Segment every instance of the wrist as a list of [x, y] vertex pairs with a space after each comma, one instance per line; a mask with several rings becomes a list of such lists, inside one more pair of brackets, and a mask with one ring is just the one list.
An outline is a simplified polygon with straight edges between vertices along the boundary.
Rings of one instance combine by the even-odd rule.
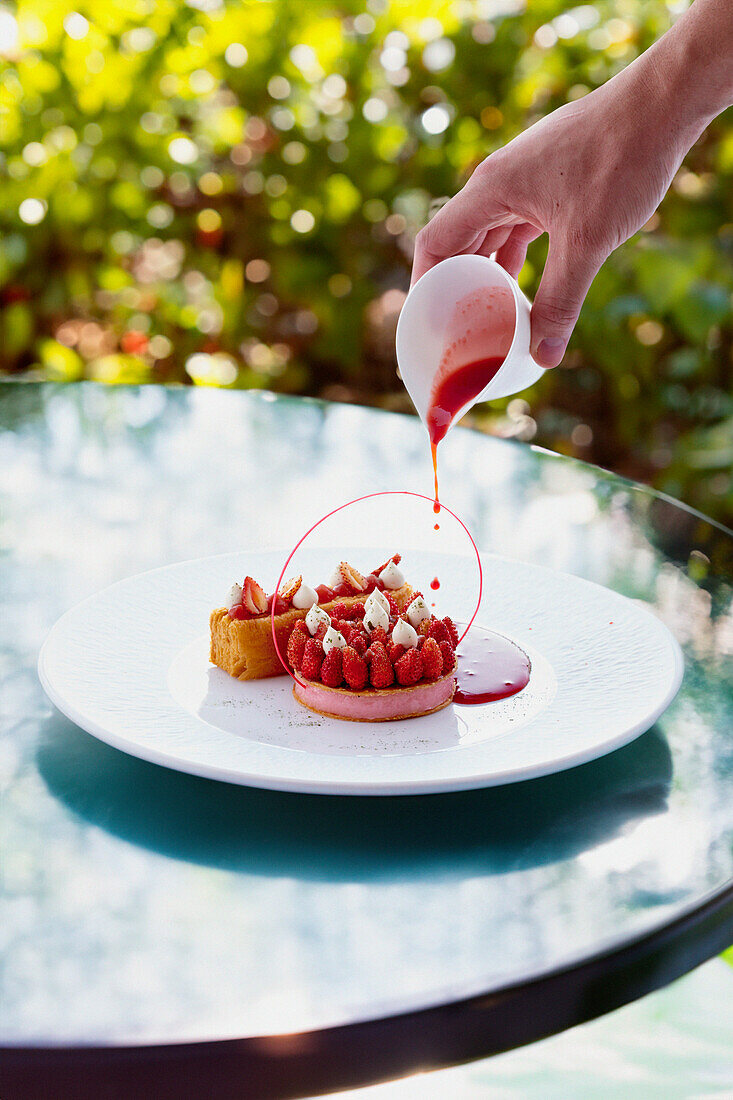
[[675, 128], [689, 148], [714, 118], [733, 103], [733, 17], [728, 0], [697, 0], [680, 20], [638, 60], [654, 96], [665, 113], [667, 124]]

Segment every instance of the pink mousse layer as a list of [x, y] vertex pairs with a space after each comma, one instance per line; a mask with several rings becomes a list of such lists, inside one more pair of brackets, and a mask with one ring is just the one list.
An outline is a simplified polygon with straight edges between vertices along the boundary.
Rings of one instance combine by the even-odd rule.
[[445, 706], [453, 696], [455, 688], [455, 679], [452, 673], [436, 681], [405, 688], [377, 690], [373, 689], [357, 692], [341, 688], [331, 688], [319, 683], [309, 682], [304, 688], [298, 683], [294, 684], [293, 692], [297, 700], [306, 706], [325, 715], [356, 721], [382, 721], [415, 717]]

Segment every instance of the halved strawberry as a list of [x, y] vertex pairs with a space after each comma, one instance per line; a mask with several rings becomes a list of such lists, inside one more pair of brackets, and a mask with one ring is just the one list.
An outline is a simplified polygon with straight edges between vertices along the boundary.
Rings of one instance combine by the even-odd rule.
[[250, 577], [246, 576], [243, 587], [243, 604], [246, 610], [255, 615], [265, 613], [268, 609], [268, 598], [261, 586]]
[[302, 584], [302, 575], [299, 575], [286, 581], [280, 593], [281, 598], [288, 603], [292, 603], [292, 599], [301, 586]]
[[344, 584], [356, 592], [362, 592], [366, 590], [367, 584], [362, 574], [348, 563], [342, 561], [339, 566], [339, 570]]
[[390, 562], [394, 562], [395, 565], [399, 565], [401, 561], [401, 554], [396, 553], [384, 562], [378, 568], [373, 571], [374, 575], [378, 577], [381, 572], [385, 569]]

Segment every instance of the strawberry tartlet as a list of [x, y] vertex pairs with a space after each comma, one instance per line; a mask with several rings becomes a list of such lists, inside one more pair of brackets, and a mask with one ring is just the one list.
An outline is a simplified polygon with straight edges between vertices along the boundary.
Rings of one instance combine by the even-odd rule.
[[363, 605], [339, 603], [333, 606], [327, 621], [297, 623], [291, 633], [287, 649], [287, 659], [297, 678], [293, 690], [295, 698], [305, 706], [325, 716], [356, 721], [388, 721], [423, 716], [442, 709], [450, 703], [455, 691], [455, 679], [457, 631], [449, 617], [441, 620], [432, 615], [421, 593], [413, 593], [406, 604], [399, 606], [390, 595], [377, 589], [367, 597]]
[[285, 656], [295, 681], [293, 692], [298, 702], [323, 716], [369, 722], [407, 719], [431, 714], [449, 705], [455, 693], [457, 630], [451, 618], [437, 619], [420, 593], [412, 590], [399, 568], [399, 553], [366, 576], [345, 562], [339, 564], [330, 584], [311, 589], [300, 576], [286, 583], [280, 592], [270, 597], [249, 577], [231, 590], [229, 608], [218, 609], [211, 614], [211, 661], [241, 680], [280, 675], [284, 670], [273, 641], [270, 616], [274, 605], [274, 624], [278, 647]]

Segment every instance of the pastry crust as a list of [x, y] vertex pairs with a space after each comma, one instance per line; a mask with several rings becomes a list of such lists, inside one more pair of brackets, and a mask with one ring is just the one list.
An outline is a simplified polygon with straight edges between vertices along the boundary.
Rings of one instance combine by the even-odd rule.
[[[402, 721], [435, 713], [447, 707], [452, 701], [456, 688], [455, 674], [451, 672], [441, 677], [436, 681], [426, 682], [406, 687], [396, 687], [384, 689], [368, 688], [362, 691], [356, 691], [346, 688], [332, 688], [316, 682], [312, 685], [324, 701], [330, 697], [334, 699], [333, 710], [322, 709], [307, 701], [297, 682], [293, 687], [293, 695], [300, 704], [321, 716], [356, 722], [373, 722]], [[355, 700], [367, 700], [378, 709], [380, 699], [399, 700], [401, 710], [382, 716], [371, 714], [358, 717], [348, 713], [349, 708]], [[411, 699], [418, 694], [425, 695], [450, 680], [450, 694], [436, 705], [421, 709], [411, 709]]]
[[[246, 680], [267, 678], [284, 674], [285, 670], [278, 657], [273, 641], [270, 614], [241, 620], [230, 619], [227, 608], [219, 608], [210, 613], [210, 661], [237, 679]], [[292, 609], [275, 617], [275, 629], [279, 647], [284, 658], [290, 634], [296, 622], [306, 617], [307, 610]], [[409, 605], [413, 595], [413, 589], [408, 583], [390, 593], [402, 611]], [[359, 602], [363, 605], [367, 597], [367, 593], [355, 596], [338, 598], [321, 605], [329, 613], [336, 603], [354, 604]]]

